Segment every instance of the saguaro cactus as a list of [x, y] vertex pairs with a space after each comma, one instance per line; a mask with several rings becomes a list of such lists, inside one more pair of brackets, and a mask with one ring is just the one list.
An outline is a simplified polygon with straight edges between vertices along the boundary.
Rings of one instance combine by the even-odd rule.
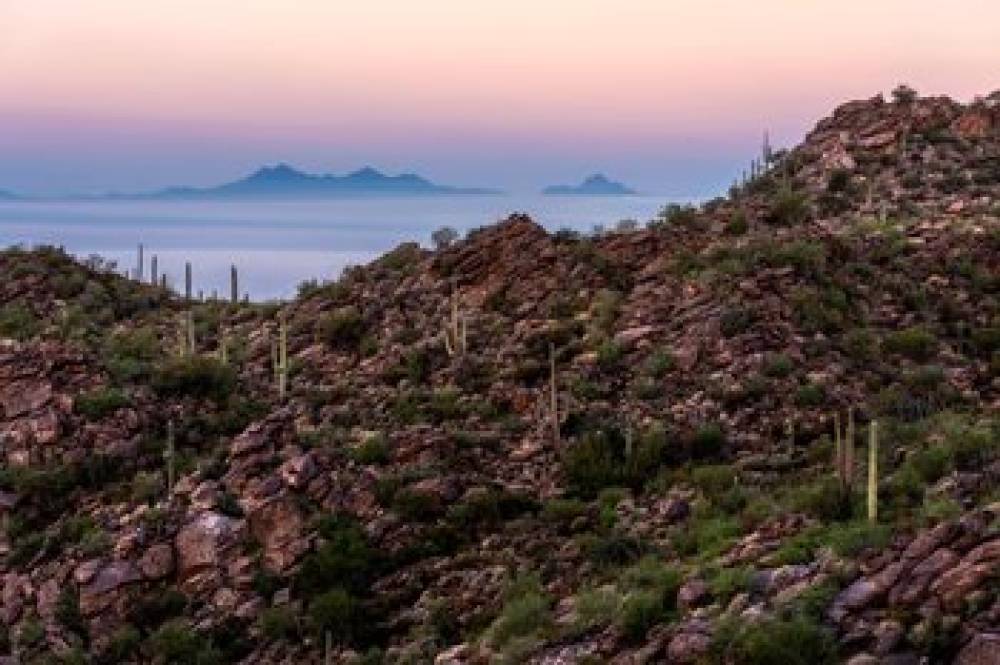
[[853, 408], [848, 408], [847, 422], [844, 440], [844, 466], [847, 486], [852, 492], [854, 487], [855, 447], [855, 434], [854, 415]]
[[449, 355], [454, 356], [464, 354], [467, 349], [467, 327], [465, 315], [460, 311], [459, 304], [459, 297], [458, 292], [453, 283], [451, 299], [451, 310], [449, 319], [445, 326], [444, 337], [446, 349]]
[[556, 365], [556, 355], [554, 343], [550, 343], [549, 348], [550, 372], [550, 410], [551, 424], [554, 444], [558, 447], [560, 443], [560, 420], [558, 400], [558, 389]]
[[272, 358], [275, 376], [278, 386], [279, 398], [284, 399], [287, 390], [288, 368], [287, 345], [287, 324], [283, 315], [279, 320], [279, 338], [276, 343], [272, 342]]
[[154, 254], [151, 258], [150, 283], [154, 286], [158, 286], [158, 257]]
[[238, 273], [236, 265], [232, 263], [230, 272], [231, 302], [234, 305], [238, 303], [239, 292], [238, 287]]
[[878, 445], [877, 420], [872, 420], [869, 426], [869, 454], [868, 477], [868, 521], [873, 522], [877, 521], [878, 485]]
[[228, 329], [224, 326], [220, 325], [218, 357], [220, 362], [223, 364], [228, 364]]
[[168, 493], [172, 491], [175, 480], [175, 458], [176, 456], [174, 438], [174, 424], [172, 419], [167, 422], [167, 432], [166, 447], [163, 454], [165, 462], [167, 475], [167, 485]]
[[178, 335], [178, 355], [184, 357], [196, 354], [196, 342], [193, 312], [189, 310], [180, 315], [180, 323]]
[[187, 300], [191, 300], [192, 294], [192, 287], [193, 283], [192, 276], [192, 266], [189, 261], [185, 263], [185, 297]]

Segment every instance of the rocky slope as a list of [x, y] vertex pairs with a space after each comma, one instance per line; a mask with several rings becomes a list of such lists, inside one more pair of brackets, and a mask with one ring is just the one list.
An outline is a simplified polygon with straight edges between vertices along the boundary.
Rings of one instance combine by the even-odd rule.
[[[0, 650], [24, 662], [466, 663], [811, 662], [995, 662], [1000, 651], [1000, 418], [1000, 107], [994, 102], [905, 97], [846, 103], [791, 150], [771, 155], [749, 181], [698, 209], [669, 207], [646, 228], [588, 237], [546, 230], [517, 215], [433, 253], [408, 244], [330, 284], [307, 284], [286, 304], [188, 303], [153, 287], [128, 282], [97, 260], [82, 265], [53, 249], [0, 252], [0, 511], [4, 516]], [[835, 439], [851, 413], [855, 456], [848, 490], [834, 474]], [[865, 519], [869, 427], [878, 422], [878, 520]], [[282, 330], [287, 332], [289, 393], [279, 395], [273, 363]]]

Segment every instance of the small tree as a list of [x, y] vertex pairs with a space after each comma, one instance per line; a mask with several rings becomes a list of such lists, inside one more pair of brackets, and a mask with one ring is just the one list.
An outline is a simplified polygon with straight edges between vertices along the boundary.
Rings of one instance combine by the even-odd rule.
[[908, 85], [904, 84], [899, 84], [892, 92], [892, 98], [896, 103], [907, 104], [914, 102], [918, 96], [917, 91]]
[[451, 246], [458, 238], [458, 232], [453, 228], [448, 226], [444, 226], [433, 232], [431, 238], [436, 248], [440, 250]]

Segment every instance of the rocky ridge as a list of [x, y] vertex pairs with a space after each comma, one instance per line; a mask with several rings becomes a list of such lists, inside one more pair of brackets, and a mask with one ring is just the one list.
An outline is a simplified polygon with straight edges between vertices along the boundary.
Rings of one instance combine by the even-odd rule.
[[[878, 98], [846, 104], [729, 197], [696, 209], [669, 208], [646, 229], [590, 237], [548, 232], [524, 216], [514, 216], [434, 253], [408, 244], [328, 285], [303, 285], [299, 299], [280, 305], [188, 304], [153, 287], [128, 282], [97, 260], [81, 265], [55, 250], [0, 252], [0, 421], [3, 542], [2, 650], [22, 660], [85, 662], [703, 662], [992, 662], [1000, 628], [997, 588], [1000, 552], [998, 388], [1000, 304], [1000, 109], [991, 101], [965, 105], [937, 97], [887, 102]], [[871, 419], [883, 424], [881, 523], [872, 527], [863, 520], [863, 459], [849, 507], [831, 505], [833, 413], [844, 421], [849, 408], [857, 418], [859, 454]], [[281, 399], [274, 386], [272, 349], [283, 323], [288, 331], [290, 393]], [[179, 316], [192, 310], [198, 356], [178, 355]], [[450, 356], [444, 344], [454, 305], [465, 327], [466, 350]], [[554, 362], [560, 436], [552, 431], [550, 382]]]

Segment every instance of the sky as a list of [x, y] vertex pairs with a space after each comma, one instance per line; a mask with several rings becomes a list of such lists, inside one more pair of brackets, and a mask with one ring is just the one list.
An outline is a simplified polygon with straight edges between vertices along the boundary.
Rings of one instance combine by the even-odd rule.
[[389, 172], [417, 172], [441, 183], [534, 191], [551, 183], [574, 182], [597, 170], [649, 193], [696, 197], [722, 190], [757, 151], [765, 128], [778, 146], [794, 144], [839, 102], [887, 92], [902, 81], [927, 94], [947, 94], [964, 100], [1000, 88], [1000, 2], [987, 0], [604, 0], [0, 0], [0, 189], [39, 194], [146, 190], [168, 185], [212, 185], [237, 178], [264, 164], [287, 162], [308, 171], [344, 173], [368, 164]]

